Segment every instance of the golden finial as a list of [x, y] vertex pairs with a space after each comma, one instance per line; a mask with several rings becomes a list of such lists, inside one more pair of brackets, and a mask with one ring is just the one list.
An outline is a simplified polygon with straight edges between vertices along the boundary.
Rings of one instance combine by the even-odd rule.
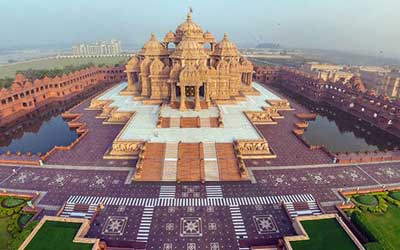
[[192, 15], [193, 11], [191, 5], [189, 8], [189, 11], [187, 15], [187, 21], [190, 22], [192, 21]]
[[153, 31], [151, 34], [151, 36], [150, 40], [155, 41], [157, 40]]
[[225, 33], [224, 34], [223, 40], [228, 40], [228, 35], [229, 34]]

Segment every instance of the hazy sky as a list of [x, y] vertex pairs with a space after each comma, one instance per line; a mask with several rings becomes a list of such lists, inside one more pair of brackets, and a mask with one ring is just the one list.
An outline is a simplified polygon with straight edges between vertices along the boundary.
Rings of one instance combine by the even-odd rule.
[[240, 44], [256, 43], [255, 41], [272, 42], [294, 47], [336, 49], [374, 54], [382, 50], [384, 55], [400, 57], [400, 0], [394, 0], [224, 0], [200, 0], [194, 1], [172, 0], [148, 0], [142, 1], [130, 0], [0, 0], [0, 48], [16, 45], [65, 44], [102, 39], [118, 38], [127, 43], [141, 43], [148, 39], [150, 32], [155, 32], [160, 40], [168, 30], [175, 30], [177, 25], [184, 21], [189, 6], [193, 7], [193, 18], [204, 30], [210, 30], [219, 41], [225, 31], [233, 41]]

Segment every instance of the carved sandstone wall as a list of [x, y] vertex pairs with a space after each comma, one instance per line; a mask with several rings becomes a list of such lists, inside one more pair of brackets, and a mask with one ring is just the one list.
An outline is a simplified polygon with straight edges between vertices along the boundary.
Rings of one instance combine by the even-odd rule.
[[125, 80], [124, 67], [91, 67], [86, 69], [77, 71], [60, 77], [38, 79], [31, 81], [21, 74], [17, 74], [13, 84], [10, 89], [0, 89], [0, 126], [10, 122], [46, 104], [56, 101], [65, 100], [86, 90], [100, 83], [108, 83], [117, 82]]

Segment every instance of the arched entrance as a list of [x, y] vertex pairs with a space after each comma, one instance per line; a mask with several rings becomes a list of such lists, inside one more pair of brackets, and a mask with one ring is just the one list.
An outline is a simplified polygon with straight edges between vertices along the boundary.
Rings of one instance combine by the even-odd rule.
[[199, 92], [200, 97], [205, 97], [205, 89], [204, 84], [200, 87]]

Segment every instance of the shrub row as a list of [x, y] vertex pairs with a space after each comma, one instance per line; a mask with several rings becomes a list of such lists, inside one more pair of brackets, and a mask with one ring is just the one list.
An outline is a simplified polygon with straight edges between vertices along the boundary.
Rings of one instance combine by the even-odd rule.
[[29, 235], [37, 225], [38, 223], [39, 222], [35, 221], [33, 222], [32, 222], [18, 234], [10, 240], [9, 239], [8, 246], [8, 250], [14, 250], [19, 248], [19, 247], [23, 242]]
[[365, 214], [359, 211], [354, 211], [351, 216], [351, 218], [353, 222], [367, 237], [370, 241], [375, 241], [371, 243], [370, 242], [367, 249], [370, 250], [376, 250], [380, 249], [389, 250], [396, 250], [385, 238], [381, 231], [375, 228], [374, 225], [369, 222]]
[[384, 194], [380, 194], [378, 195], [374, 195], [377, 199], [378, 200], [378, 204], [375, 206], [371, 206], [362, 204], [356, 201], [357, 205], [357, 206], [360, 210], [364, 212], [377, 213], [385, 213], [387, 210], [388, 206], [385, 200], [385, 198], [388, 196]]

